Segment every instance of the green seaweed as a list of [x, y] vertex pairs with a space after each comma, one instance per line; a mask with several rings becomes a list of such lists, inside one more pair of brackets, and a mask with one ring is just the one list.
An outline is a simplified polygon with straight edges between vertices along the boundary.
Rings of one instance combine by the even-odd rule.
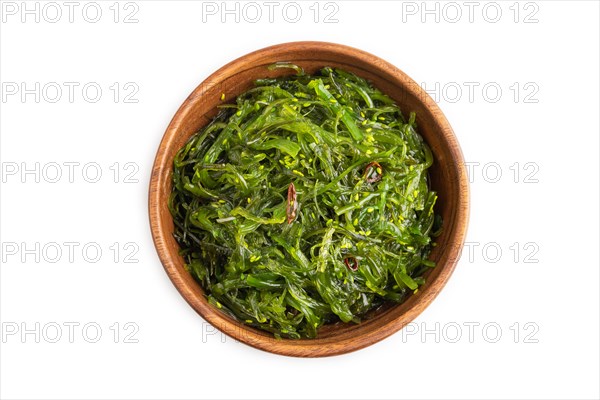
[[424, 273], [435, 265], [428, 257], [433, 245], [432, 238], [441, 230], [441, 220], [433, 210], [438, 195], [429, 189], [427, 171], [433, 161], [431, 152], [417, 131], [414, 113], [407, 120], [392, 100], [365, 80], [347, 72], [326, 67], [311, 77], [294, 65], [280, 64], [272, 68], [294, 68], [296, 75], [256, 80], [254, 88], [237, 97], [235, 105], [225, 105], [210, 124], [191, 137], [174, 158], [173, 190], [168, 204], [175, 224], [175, 234], [188, 270], [206, 291], [210, 303], [244, 323], [272, 333], [277, 337], [314, 338], [320, 325], [339, 321], [357, 323], [370, 310], [390, 301], [402, 302], [425, 282]]

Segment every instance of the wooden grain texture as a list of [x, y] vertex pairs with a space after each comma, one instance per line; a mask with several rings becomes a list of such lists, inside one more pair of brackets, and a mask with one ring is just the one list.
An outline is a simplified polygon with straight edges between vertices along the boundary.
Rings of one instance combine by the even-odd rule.
[[[152, 172], [149, 193], [149, 212], [152, 235], [160, 259], [170, 279], [184, 298], [204, 319], [229, 336], [256, 348], [283, 355], [302, 357], [317, 357], [337, 355], [357, 350], [377, 342], [398, 331], [415, 318], [433, 301], [450, 277], [460, 256], [466, 233], [469, 215], [469, 201], [468, 182], [463, 158], [459, 145], [451, 127], [443, 114], [431, 97], [407, 75], [386, 61], [358, 49], [336, 44], [320, 42], [294, 42], [269, 47], [249, 54], [229, 63], [211, 75], [190, 94], [175, 115], [165, 133], [158, 150]], [[313, 73], [324, 66], [339, 67], [365, 78], [396, 101], [404, 113], [416, 111], [419, 132], [430, 146], [434, 156], [434, 163], [430, 170], [431, 187], [440, 195], [435, 211], [443, 216], [443, 231], [430, 258], [438, 264], [428, 275], [426, 285], [400, 305], [389, 305], [372, 312], [359, 324], [332, 324], [320, 328], [316, 339], [274, 339], [271, 334], [249, 327], [234, 320], [208, 304], [202, 288], [184, 268], [184, 261], [178, 253], [179, 248], [173, 236], [174, 225], [166, 203], [172, 188], [171, 178], [173, 158], [178, 150], [192, 135], [209, 122], [217, 112], [216, 105], [231, 102], [240, 94], [250, 88], [255, 79], [289, 74], [294, 71], [281, 69], [270, 71], [266, 67], [274, 62], [291, 62], [304, 68], [307, 73]], [[225, 101], [221, 100], [221, 94], [225, 94]]]

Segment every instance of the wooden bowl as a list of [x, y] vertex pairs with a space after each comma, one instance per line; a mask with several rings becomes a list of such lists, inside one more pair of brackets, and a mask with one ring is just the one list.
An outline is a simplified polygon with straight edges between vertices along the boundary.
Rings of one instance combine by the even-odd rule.
[[[389, 63], [364, 51], [341, 45], [321, 42], [293, 42], [274, 46], [253, 52], [229, 63], [211, 75], [193, 91], [178, 110], [167, 129], [158, 150], [152, 172], [149, 193], [149, 211], [152, 234], [159, 257], [170, 279], [184, 298], [204, 319], [229, 336], [256, 348], [283, 355], [303, 357], [316, 357], [336, 355], [360, 349], [379, 341], [401, 329], [420, 314], [434, 299], [446, 283], [454, 269], [464, 242], [468, 220], [469, 205], [468, 182], [462, 154], [451, 127], [436, 103], [411, 78]], [[167, 200], [172, 188], [171, 176], [174, 155], [192, 135], [209, 122], [217, 112], [217, 105], [232, 101], [240, 94], [252, 87], [254, 79], [292, 74], [293, 70], [277, 69], [269, 72], [267, 65], [282, 61], [293, 62], [310, 74], [325, 66], [338, 67], [352, 72], [371, 81], [375, 86], [395, 100], [405, 114], [415, 110], [418, 130], [432, 149], [435, 161], [430, 170], [430, 185], [439, 195], [436, 211], [443, 216], [443, 231], [430, 258], [438, 264], [430, 273], [424, 286], [402, 304], [389, 305], [372, 312], [359, 324], [334, 324], [321, 327], [316, 339], [274, 339], [272, 335], [237, 322], [209, 304], [201, 287], [184, 268], [184, 261], [178, 253], [179, 247], [173, 236], [174, 225], [167, 206]], [[220, 99], [224, 92], [225, 100]]]

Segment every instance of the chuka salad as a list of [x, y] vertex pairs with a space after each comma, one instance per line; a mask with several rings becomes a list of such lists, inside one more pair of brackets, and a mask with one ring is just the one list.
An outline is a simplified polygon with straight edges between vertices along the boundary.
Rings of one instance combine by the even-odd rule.
[[296, 65], [278, 64], [269, 68], [295, 68], [296, 75], [257, 80], [254, 87], [238, 97], [235, 104], [224, 104], [215, 119], [191, 138], [174, 159], [173, 188], [169, 204], [175, 225], [175, 235], [189, 271], [205, 290], [211, 304], [244, 323], [272, 333], [278, 338], [315, 338], [320, 326], [340, 321], [358, 323], [367, 312], [387, 302], [401, 302], [423, 284], [425, 272], [436, 265], [427, 258], [441, 227], [441, 218], [434, 213], [437, 194], [429, 189], [427, 171], [433, 161], [432, 153], [416, 130], [414, 112], [406, 119], [394, 101], [360, 77], [340, 69], [324, 68], [314, 75], [307, 75]]

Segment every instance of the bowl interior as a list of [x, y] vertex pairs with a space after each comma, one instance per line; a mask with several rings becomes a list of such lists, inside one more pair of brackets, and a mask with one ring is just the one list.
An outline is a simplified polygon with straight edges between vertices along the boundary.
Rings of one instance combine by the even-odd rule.
[[[454, 268], [463, 244], [468, 216], [468, 190], [462, 155], [450, 126], [433, 100], [411, 79], [395, 67], [372, 55], [349, 47], [319, 42], [299, 42], [276, 46], [252, 53], [228, 64], [205, 80], [186, 100], [173, 119], [161, 143], [154, 166], [149, 196], [151, 225], [156, 246], [163, 265], [175, 285], [191, 306], [215, 327], [236, 338], [255, 347], [281, 354], [301, 356], [320, 356], [337, 354], [359, 349], [382, 339], [400, 329], [418, 315], [433, 299], [446, 282]], [[431, 256], [438, 266], [431, 270], [424, 286], [400, 305], [387, 305], [371, 312], [361, 324], [332, 324], [321, 328], [316, 339], [296, 340], [282, 339], [277, 341], [269, 334], [239, 323], [207, 304], [202, 288], [184, 268], [184, 261], [178, 253], [179, 247], [173, 237], [173, 222], [167, 207], [167, 200], [171, 191], [172, 161], [176, 153], [192, 135], [208, 123], [216, 114], [218, 105], [234, 101], [237, 96], [252, 87], [255, 79], [294, 74], [292, 69], [267, 70], [268, 65], [284, 61], [300, 65], [307, 73], [313, 73], [325, 66], [342, 68], [364, 78], [395, 100], [405, 114], [415, 111], [418, 131], [432, 149], [434, 163], [430, 170], [430, 185], [439, 195], [436, 211], [443, 217], [443, 231]]]

